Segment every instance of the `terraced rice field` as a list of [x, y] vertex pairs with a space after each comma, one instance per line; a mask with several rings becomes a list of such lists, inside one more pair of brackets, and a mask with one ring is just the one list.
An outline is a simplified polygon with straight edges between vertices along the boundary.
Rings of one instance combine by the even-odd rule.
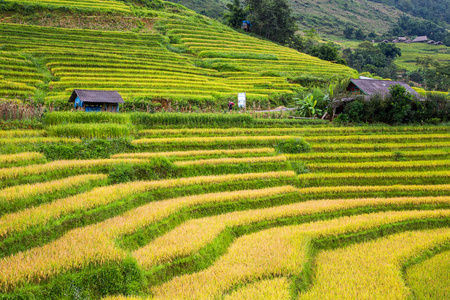
[[73, 89], [118, 90], [127, 103], [149, 104], [153, 101], [185, 106], [189, 104], [206, 107], [235, 98], [239, 92], [246, 92], [248, 105], [261, 105], [266, 107], [269, 100], [281, 96], [290, 97], [303, 87], [287, 80], [300, 75], [312, 75], [324, 78], [347, 78], [358, 75], [352, 69], [315, 58], [284, 47], [239, 33], [217, 22], [166, 2], [159, 10], [151, 10], [138, 6], [130, 7], [126, 2], [109, 0], [99, 1], [10, 1], [24, 5], [42, 5], [50, 10], [67, 9], [83, 10], [88, 9], [93, 12], [113, 14], [120, 20], [143, 15], [142, 22], [150, 24], [154, 33], [144, 33], [61, 28], [0, 23], [0, 97], [24, 99], [44, 96], [46, 104], [68, 109], [67, 101]]
[[[104, 159], [51, 161], [39, 152], [7, 153], [0, 155], [0, 290], [4, 299], [80, 299], [408, 299], [413, 295], [419, 299], [448, 297], [448, 276], [442, 275], [448, 268], [450, 241], [450, 127], [353, 127], [305, 126], [284, 128], [249, 128], [155, 129], [138, 131], [129, 151]], [[313, 152], [296, 154], [275, 153], [274, 144], [293, 137], [302, 137], [311, 144]], [[113, 182], [112, 178], [127, 166], [137, 170], [145, 165], [159, 174], [155, 180], [147, 172], [136, 181]], [[29, 138], [28, 143], [45, 143], [47, 129], [43, 131], [20, 131], [0, 132], [2, 139], [14, 141], [20, 138]]]

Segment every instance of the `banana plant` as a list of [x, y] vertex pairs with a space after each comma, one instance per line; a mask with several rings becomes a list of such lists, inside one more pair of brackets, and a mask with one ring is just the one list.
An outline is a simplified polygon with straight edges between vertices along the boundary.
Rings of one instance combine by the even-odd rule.
[[317, 114], [321, 114], [321, 110], [316, 108], [317, 102], [317, 100], [314, 100], [313, 96], [310, 92], [304, 99], [300, 100], [297, 101], [297, 105], [300, 107], [298, 109], [301, 116], [306, 117], [313, 117]]

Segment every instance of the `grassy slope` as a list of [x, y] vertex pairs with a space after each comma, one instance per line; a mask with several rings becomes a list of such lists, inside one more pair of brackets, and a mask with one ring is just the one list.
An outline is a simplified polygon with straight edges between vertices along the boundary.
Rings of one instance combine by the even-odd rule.
[[[402, 56], [396, 59], [396, 63], [399, 69], [404, 69], [408, 71], [412, 71], [420, 68], [416, 64], [416, 58], [419, 57], [430, 56], [434, 59], [445, 62], [446, 61], [450, 61], [450, 48], [445, 46], [440, 46], [430, 45], [421, 43], [408, 44], [400, 43], [395, 45], [400, 48], [402, 52]], [[356, 49], [361, 42], [362, 41], [345, 41], [341, 40], [337, 42], [344, 48], [349, 48]]]
[[343, 30], [347, 24], [362, 29], [366, 32], [374, 31], [379, 34], [384, 33], [394, 24], [402, 13], [396, 9], [366, 0], [357, 0], [353, 1], [347, 0], [337, 0], [335, 1], [321, 0], [314, 1], [304, 0], [299, 1], [295, 0], [289, 0], [292, 6], [293, 14], [298, 21], [300, 29], [314, 27], [319, 30], [320, 34], [326, 36], [341, 36]]
[[[335, 0], [331, 1], [327, 0], [289, 0], [293, 14], [299, 25], [300, 29], [308, 29], [312, 27], [316, 28], [322, 36], [342, 36], [342, 31], [347, 24], [363, 29], [366, 32], [374, 31], [381, 34], [387, 31], [392, 25], [396, 23], [398, 16], [404, 14], [397, 9], [384, 5], [366, 0]], [[218, 13], [224, 5], [224, 3], [230, 3], [230, 0], [207, 0], [203, 1], [187, 0], [171, 0], [171, 2], [179, 3], [189, 8], [212, 17], [219, 17]]]

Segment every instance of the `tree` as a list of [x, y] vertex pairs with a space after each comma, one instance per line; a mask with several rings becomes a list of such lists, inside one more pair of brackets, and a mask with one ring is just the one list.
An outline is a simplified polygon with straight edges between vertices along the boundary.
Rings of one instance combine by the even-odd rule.
[[381, 43], [377, 45], [385, 56], [386, 57], [390, 59], [394, 59], [398, 56], [399, 58], [402, 54], [401, 53], [401, 49], [394, 45], [394, 44]]
[[289, 43], [297, 29], [297, 26], [294, 19], [291, 15], [291, 11], [289, 6], [287, 0], [245, 0], [248, 7], [249, 17], [250, 20], [253, 24], [253, 32], [263, 37], [282, 44]]
[[300, 52], [304, 51], [304, 50], [306, 46], [304, 38], [299, 34], [295, 34], [290, 40], [289, 45], [289, 47], [294, 49]]
[[407, 118], [411, 113], [412, 108], [411, 105], [413, 101], [413, 95], [408, 92], [404, 86], [398, 85], [394, 85], [389, 88], [390, 92], [390, 102], [388, 108], [388, 114], [389, 120], [391, 124], [396, 124], [407, 123]]
[[382, 43], [375, 46], [370, 42], [366, 41], [359, 44], [357, 48], [353, 51], [350, 49], [345, 49], [343, 52], [344, 57], [347, 61], [349, 66], [355, 69], [359, 72], [369, 72], [384, 78], [390, 78], [395, 79], [397, 75], [396, 72], [396, 67], [393, 62], [397, 56], [401, 56], [401, 49], [392, 44], [388, 44]]
[[240, 28], [242, 21], [244, 21], [246, 17], [247, 13], [240, 5], [240, 0], [233, 0], [233, 3], [228, 3], [226, 6], [229, 11], [229, 12], [225, 13], [224, 16], [227, 21], [227, 25], [228, 25], [234, 28]]
[[367, 37], [366, 36], [362, 30], [362, 29], [359, 28], [359, 29], [355, 31], [355, 38], [358, 40], [363, 40]]
[[337, 48], [332, 42], [328, 42], [327, 44], [317, 45], [313, 46], [308, 53], [309, 54], [313, 56], [317, 57], [323, 60], [332, 61], [337, 61], [338, 57], [338, 53]]
[[372, 31], [372, 33], [371, 31], [368, 35], [369, 38], [373, 39], [377, 38], [377, 34], [376, 33]]
[[343, 32], [345, 37], [345, 38], [350, 39], [352, 39], [354, 30], [353, 27], [347, 26], [344, 30]]

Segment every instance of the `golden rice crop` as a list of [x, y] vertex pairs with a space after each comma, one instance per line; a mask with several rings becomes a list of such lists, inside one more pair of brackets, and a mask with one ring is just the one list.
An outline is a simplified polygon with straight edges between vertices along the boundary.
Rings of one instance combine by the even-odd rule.
[[32, 226], [44, 225], [51, 220], [72, 212], [82, 210], [88, 210], [100, 206], [108, 204], [133, 195], [156, 189], [186, 186], [196, 184], [210, 184], [238, 180], [246, 180], [281, 177], [290, 177], [295, 175], [292, 171], [284, 172], [250, 173], [234, 175], [212, 176], [204, 176], [164, 180], [154, 181], [140, 181], [95, 188], [93, 190], [80, 194], [35, 207], [29, 208], [13, 213], [4, 215], [0, 217], [0, 238], [12, 233], [23, 230]]
[[0, 169], [0, 179], [5, 180], [15, 178], [22, 176], [41, 174], [49, 172], [65, 170], [66, 169], [72, 170], [73, 169], [87, 169], [93, 167], [105, 166], [114, 164], [119, 163], [135, 163], [140, 162], [143, 160], [135, 159], [97, 159], [95, 160], [64, 160], [56, 161], [44, 164], [24, 166], [20, 167], [4, 168]]
[[450, 299], [450, 291], [448, 287], [450, 286], [450, 273], [448, 269], [450, 265], [450, 251], [446, 251], [435, 256], [418, 264], [414, 265], [406, 270], [405, 278], [408, 286], [412, 289], [416, 299], [427, 299], [431, 300], [436, 299]]
[[[224, 230], [228, 227], [242, 226], [254, 223], [305, 215], [312, 215], [318, 213], [325, 213], [369, 206], [376, 206], [380, 207], [390, 205], [426, 204], [449, 203], [450, 197], [428, 197], [416, 198], [398, 197], [396, 198], [349, 199], [333, 200], [323, 200], [311, 201], [269, 208], [246, 211], [242, 211], [187, 221], [173, 230], [164, 235], [157, 238], [149, 244], [135, 251], [133, 255], [143, 267], [149, 268], [158, 263], [166, 262], [178, 257], [187, 256], [207, 245]], [[179, 238], [181, 236], [189, 236], [189, 242]]]
[[307, 137], [306, 140], [311, 143], [337, 142], [368, 142], [377, 143], [380, 141], [409, 141], [436, 140], [449, 140], [450, 136], [447, 134], [411, 134], [389, 135], [382, 134], [380, 135], [364, 135], [332, 136], [323, 136]]
[[23, 153], [4, 155], [0, 155], [0, 165], [15, 163], [22, 162], [45, 160], [46, 158], [43, 154], [36, 152], [23, 152]]
[[420, 168], [427, 167], [431, 168], [436, 167], [445, 167], [450, 166], [450, 160], [433, 160], [411, 161], [392, 161], [370, 162], [335, 163], [307, 163], [308, 167], [315, 170], [327, 170], [350, 169], [360, 170], [369, 169], [388, 169], [411, 168]]
[[131, 143], [135, 145], [150, 144], [197, 144], [220, 143], [229, 143], [231, 144], [237, 142], [269, 141], [273, 141], [287, 139], [292, 138], [292, 136], [237, 136], [233, 137], [199, 137], [177, 138], [145, 138], [134, 140]]
[[277, 162], [286, 161], [286, 157], [282, 155], [278, 155], [280, 156], [258, 157], [232, 158], [205, 159], [200, 160], [188, 161], [180, 161], [174, 162], [175, 165], [180, 167], [191, 166], [198, 166], [213, 165], [228, 164], [251, 163]]
[[[0, 290], [10, 289], [22, 282], [29, 281], [39, 281], [73, 267], [81, 267], [90, 263], [103, 262], [109, 259], [119, 259], [123, 257], [122, 252], [117, 249], [114, 240], [121, 235], [133, 232], [142, 227], [162, 219], [178, 211], [182, 208], [205, 203], [214, 203], [266, 197], [295, 191], [294, 187], [287, 186], [258, 190], [253, 190], [197, 195], [172, 199], [152, 203], [139, 207], [122, 215], [104, 221], [100, 223], [72, 230], [59, 239], [46, 245], [11, 256], [0, 261]], [[268, 174], [252, 174], [256, 176], [246, 177], [241, 175], [227, 176], [221, 178], [232, 181], [253, 178], [271, 178]], [[289, 176], [288, 172], [278, 172], [271, 174], [274, 178], [283, 174]], [[84, 249], [87, 247], [96, 249]]]
[[[357, 151], [361, 150], [370, 151], [378, 151], [390, 149], [392, 150], [407, 149], [427, 149], [431, 146], [429, 142], [421, 142], [415, 143], [404, 142], [400, 143], [376, 143], [378, 144], [370, 143], [359, 143], [361, 144], [353, 143], [324, 143], [320, 144], [318, 143], [312, 145], [314, 150], [317, 151], [343, 152], [351, 150], [352, 151]], [[433, 142], [433, 148], [445, 148], [449, 147], [449, 142]]]
[[44, 130], [0, 130], [0, 138], [4, 138], [23, 137], [40, 137], [44, 135]]
[[249, 284], [223, 297], [224, 300], [243, 300], [266, 299], [290, 299], [291, 286], [291, 282], [287, 277], [277, 278], [269, 279], [258, 281], [254, 283]]
[[106, 179], [108, 175], [100, 174], [87, 174], [85, 175], [81, 175], [75, 176], [53, 181], [34, 184], [19, 185], [7, 188], [0, 190], [0, 202], [5, 202], [14, 203], [14, 201], [21, 199], [25, 199], [29, 197], [50, 193], [67, 189], [83, 185], [91, 181], [96, 181]]
[[410, 171], [390, 172], [375, 172], [363, 173], [359, 172], [345, 173], [308, 173], [299, 175], [299, 178], [306, 180], [317, 179], [368, 179], [391, 178], [403, 178], [407, 179], [418, 178], [447, 177], [450, 178], [450, 171], [445, 170], [443, 171], [427, 171], [419, 172], [421, 171], [414, 172]]
[[400, 266], [409, 259], [432, 248], [442, 245], [450, 241], [450, 228], [437, 229], [402, 233], [372, 241], [353, 245], [341, 249], [325, 251], [318, 254], [315, 261], [317, 265], [314, 284], [310, 290], [300, 295], [299, 299], [398, 299], [408, 299], [411, 295], [411, 290], [405, 286]]
[[178, 157], [201, 156], [229, 155], [244, 154], [253, 154], [270, 153], [274, 153], [274, 148], [254, 148], [252, 149], [247, 149], [225, 150], [220, 149], [218, 150], [202, 150], [182, 151], [164, 152], [142, 153], [124, 153], [112, 155], [111, 158], [130, 158], [149, 159], [157, 157]]
[[[311, 160], [320, 159], [359, 159], [378, 158], [393, 159], [396, 153], [392, 152], [384, 151], [382, 152], [368, 152], [344, 153], [324, 152], [314, 153], [286, 154], [288, 158], [293, 159]], [[422, 157], [424, 156], [428, 158], [430, 157], [449, 156], [450, 152], [438, 149], [431, 149], [433, 150], [411, 151], [406, 151], [399, 153], [404, 157]]]
[[379, 192], [406, 191], [404, 192], [415, 191], [432, 192], [439, 191], [446, 192], [450, 190], [450, 185], [401, 185], [379, 186], [347, 186], [313, 187], [309, 187], [300, 189], [300, 193], [305, 194], [314, 194], [329, 193], [336, 194], [358, 192], [356, 193]]
[[30, 137], [26, 138], [0, 138], [0, 145], [15, 144], [27, 144], [46, 143], [80, 143], [81, 141], [80, 139], [74, 138], [69, 138], [49, 137]]
[[[434, 133], [438, 131], [448, 132], [448, 128], [444, 127], [433, 127], [427, 126], [407, 127], [327, 127], [308, 127], [286, 128], [218, 128], [166, 129], [152, 129], [142, 130], [137, 133], [141, 136], [162, 136], [167, 137], [175, 135], [180, 136], [204, 136], [208, 135], [213, 136], [253, 135], [259, 135], [263, 134], [268, 135], [272, 135], [282, 133], [284, 134], [289, 133], [297, 135], [304, 135], [331, 134], [334, 136], [337, 134], [341, 135], [345, 134], [384, 133], [398, 133], [400, 134], [406, 132], [430, 132]], [[279, 80], [279, 78], [263, 78], [262, 83], [275, 80]], [[242, 83], [242, 78], [237, 80]], [[232, 80], [234, 78], [228, 78], [228, 81]]]
[[[153, 287], [151, 291], [155, 299], [214, 299], [238, 284], [262, 279], [267, 276], [289, 276], [300, 273], [305, 264], [307, 257], [306, 253], [311, 239], [347, 234], [376, 228], [383, 225], [405, 221], [432, 218], [449, 218], [450, 210], [438, 210], [436, 211], [415, 211], [387, 212], [361, 215], [299, 225], [273, 228], [248, 235], [239, 238], [231, 245], [226, 253], [210, 267], [197, 273], [175, 277], [170, 281], [159, 286]], [[438, 242], [442, 242], [443, 238], [436, 240], [429, 242], [429, 247]], [[445, 240], [450, 239], [450, 229], [446, 229]]]

